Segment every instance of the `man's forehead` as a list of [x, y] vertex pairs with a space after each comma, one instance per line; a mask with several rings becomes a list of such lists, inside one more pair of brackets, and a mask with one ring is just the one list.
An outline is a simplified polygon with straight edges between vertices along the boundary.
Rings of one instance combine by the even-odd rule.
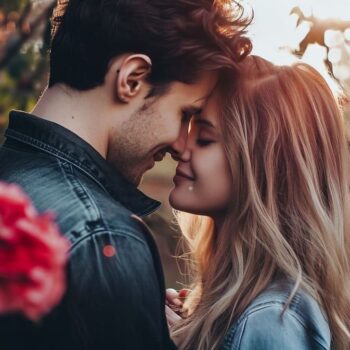
[[172, 83], [168, 92], [164, 97], [170, 98], [175, 102], [179, 103], [182, 110], [185, 110], [192, 114], [198, 114], [203, 108], [212, 94], [215, 89], [216, 83], [216, 75], [207, 75], [206, 79], [203, 78], [195, 83], [189, 84], [184, 83], [180, 82], [176, 82]]
[[207, 102], [211, 95], [212, 94], [206, 94], [206, 95], [200, 98], [193, 101], [193, 105], [196, 106], [200, 106], [200, 108], [204, 108], [203, 107]]
[[193, 100], [194, 104], [197, 100], [205, 99], [213, 91], [216, 86], [218, 79], [218, 74], [215, 72], [204, 72], [195, 82], [189, 83], [177, 82], [173, 82], [169, 91], [179, 93], [185, 95], [189, 97], [193, 96]]

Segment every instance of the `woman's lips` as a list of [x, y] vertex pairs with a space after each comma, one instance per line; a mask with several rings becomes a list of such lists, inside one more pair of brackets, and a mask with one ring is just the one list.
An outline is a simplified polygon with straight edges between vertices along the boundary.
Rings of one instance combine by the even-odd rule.
[[174, 177], [173, 181], [175, 182], [183, 180], [194, 181], [194, 177], [187, 173], [179, 169], [176, 170], [176, 175]]

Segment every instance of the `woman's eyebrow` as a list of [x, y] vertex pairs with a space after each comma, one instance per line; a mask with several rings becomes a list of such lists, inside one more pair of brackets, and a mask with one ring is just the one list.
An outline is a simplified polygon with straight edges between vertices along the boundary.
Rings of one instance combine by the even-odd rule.
[[215, 127], [209, 120], [202, 118], [199, 117], [195, 118], [195, 123], [197, 124], [206, 126], [211, 128], [215, 128]]

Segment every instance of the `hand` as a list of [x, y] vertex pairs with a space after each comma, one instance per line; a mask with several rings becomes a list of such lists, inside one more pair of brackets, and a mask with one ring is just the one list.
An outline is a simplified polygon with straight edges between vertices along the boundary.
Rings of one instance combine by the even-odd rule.
[[178, 321], [186, 317], [187, 313], [183, 306], [183, 302], [189, 293], [190, 291], [187, 289], [183, 289], [178, 292], [174, 289], [167, 289], [166, 292], [166, 314], [168, 325], [169, 326], [171, 326]]
[[178, 292], [174, 289], [167, 289], [166, 292], [166, 305], [167, 305], [175, 312], [177, 312], [181, 309], [183, 305], [183, 303], [179, 296], [179, 292]]

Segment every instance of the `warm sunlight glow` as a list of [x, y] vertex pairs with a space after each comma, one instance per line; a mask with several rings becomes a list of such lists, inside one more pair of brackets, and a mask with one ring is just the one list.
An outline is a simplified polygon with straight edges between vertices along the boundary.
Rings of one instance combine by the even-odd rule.
[[301, 0], [298, 4], [305, 13], [312, 14], [316, 17], [322, 19], [328, 19], [330, 18], [344, 20], [350, 20], [350, 4], [349, 0], [335, 0], [331, 2], [331, 4], [329, 0]]
[[[330, 78], [324, 61], [328, 58], [333, 67], [334, 76], [341, 81], [350, 79], [350, 0], [333, 0], [331, 4], [328, 0], [281, 0], [277, 2], [276, 0], [243, 0], [242, 2], [254, 9], [254, 19], [249, 31], [249, 35], [253, 42], [253, 53], [261, 56], [277, 64], [289, 64], [299, 60], [292, 52], [300, 50], [299, 45], [313, 27], [312, 22], [307, 18], [313, 16], [318, 19], [321, 27], [325, 20], [330, 20], [334, 23], [345, 22], [349, 21], [349, 28], [340, 30], [327, 30], [324, 34], [324, 42], [327, 47], [320, 46], [318, 43], [310, 43], [306, 49], [301, 60], [315, 67], [327, 80], [333, 87], [337, 87], [335, 81]], [[290, 12], [298, 6], [305, 17], [303, 21], [298, 11]], [[344, 86], [349, 86], [346, 80]]]
[[350, 44], [350, 28], [348, 28], [344, 33], [344, 37], [347, 42], [348, 40], [348, 44]]
[[270, 0], [260, 1], [262, 0], [251, 0], [245, 2], [253, 8], [254, 12], [254, 18], [249, 34], [252, 39], [254, 47], [253, 52], [255, 54], [260, 55], [276, 63], [286, 63], [291, 60], [296, 60], [291, 55], [288, 49], [285, 48], [288, 46], [296, 46], [298, 42], [298, 34], [295, 29], [296, 21], [294, 17], [289, 15], [290, 11], [294, 5], [294, 0], [287, 0], [279, 1], [276, 7], [276, 1]]
[[331, 48], [328, 54], [328, 58], [329, 60], [332, 64], [336, 64], [340, 62], [342, 58], [342, 51], [341, 49], [336, 47], [337, 48]]
[[327, 30], [325, 34], [325, 44], [329, 47], [336, 47], [342, 45], [344, 42], [344, 36], [342, 33], [342, 32], [334, 30]]

